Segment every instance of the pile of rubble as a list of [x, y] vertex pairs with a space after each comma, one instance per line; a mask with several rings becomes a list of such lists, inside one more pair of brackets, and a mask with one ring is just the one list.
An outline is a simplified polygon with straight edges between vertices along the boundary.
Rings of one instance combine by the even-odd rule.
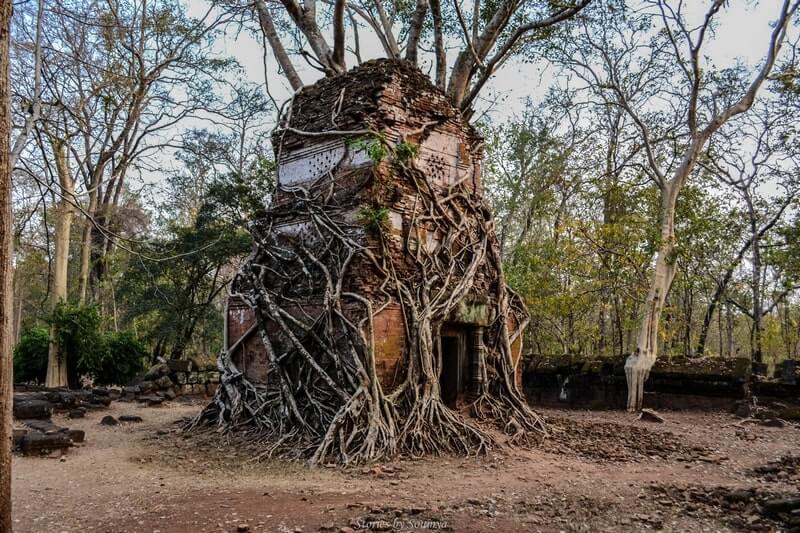
[[201, 365], [192, 360], [170, 360], [166, 362], [155, 365], [148, 371], [137, 385], [122, 388], [122, 395], [120, 399], [124, 401], [137, 401], [152, 406], [158, 406], [165, 400], [172, 400], [181, 395], [195, 395], [212, 396], [216, 390], [220, 380], [220, 375], [214, 364]]
[[658, 431], [635, 426], [605, 422], [592, 422], [549, 416], [547, 420], [550, 437], [542, 440], [538, 448], [556, 454], [572, 454], [586, 459], [603, 462], [636, 462], [655, 459], [673, 459], [681, 461], [693, 461], [716, 462], [724, 458], [714, 456], [711, 451], [703, 447], [686, 444], [681, 438], [669, 431]]
[[71, 418], [82, 418], [88, 410], [103, 409], [108, 407], [113, 400], [119, 398], [119, 391], [112, 389], [97, 388], [76, 390], [64, 389], [48, 389], [43, 387], [23, 386], [15, 386], [13, 409], [13, 417], [19, 419], [38, 419], [49, 418], [53, 412], [65, 412]]
[[781, 458], [753, 468], [752, 473], [754, 476], [762, 478], [767, 482], [783, 482], [792, 484], [795, 486], [800, 486], [800, 455], [786, 455]]
[[682, 509], [682, 513], [689, 516], [705, 515], [722, 516], [731, 527], [738, 530], [777, 530], [785, 528], [792, 530], [800, 526], [800, 493], [796, 492], [786, 494], [753, 488], [709, 487], [692, 486], [684, 487], [669, 485], [655, 485], [650, 488], [657, 496], [657, 503], [669, 503]]
[[51, 417], [54, 412], [65, 412], [69, 418], [83, 418], [89, 410], [106, 409], [117, 395], [117, 391], [99, 388], [84, 390], [48, 389], [33, 387], [20, 387], [14, 395], [13, 408], [13, 416], [17, 423], [13, 431], [13, 447], [15, 451], [28, 455], [62, 455], [69, 448], [84, 441], [86, 433], [82, 430], [58, 426], [51, 421]]

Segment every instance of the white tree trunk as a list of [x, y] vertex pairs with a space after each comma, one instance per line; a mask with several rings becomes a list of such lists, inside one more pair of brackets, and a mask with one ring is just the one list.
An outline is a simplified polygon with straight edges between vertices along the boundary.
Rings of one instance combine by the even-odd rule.
[[676, 272], [674, 253], [675, 247], [674, 222], [675, 206], [682, 181], [670, 181], [662, 192], [661, 225], [661, 242], [656, 257], [656, 263], [647, 297], [642, 308], [642, 324], [638, 335], [636, 351], [627, 358], [625, 369], [628, 388], [628, 411], [641, 410], [643, 398], [643, 387], [656, 360], [660, 319], [664, 304]]
[[[59, 201], [57, 208], [54, 241], [55, 250], [53, 260], [53, 275], [50, 299], [50, 310], [54, 310], [58, 304], [67, 300], [67, 281], [71, 227], [74, 214], [72, 207], [68, 200], [72, 198], [74, 191], [74, 182], [70, 176], [63, 147], [56, 143], [53, 150], [56, 155], [56, 165], [63, 197]], [[51, 326], [49, 340], [48, 364], [45, 385], [49, 387], [63, 387], [68, 385], [68, 377], [66, 356], [60, 350], [55, 340], [55, 329]]]

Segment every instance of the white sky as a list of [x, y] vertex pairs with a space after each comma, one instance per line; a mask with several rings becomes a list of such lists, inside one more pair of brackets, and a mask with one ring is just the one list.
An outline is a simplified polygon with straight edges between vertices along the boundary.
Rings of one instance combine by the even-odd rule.
[[[764, 56], [771, 29], [769, 22], [776, 14], [780, 4], [780, 0], [762, 0], [759, 5], [751, 1], [734, 0], [718, 16], [718, 32], [705, 48], [707, 55], [720, 67], [731, 66], [739, 59], [750, 65], [756, 65]], [[551, 68], [544, 64], [525, 64], [511, 60], [501, 69], [487, 86], [484, 94], [491, 98], [500, 97], [503, 105], [494, 105], [489, 115], [496, 120], [507, 120], [523, 107], [525, 98], [540, 99], [549, 85], [555, 82]], [[243, 67], [246, 79], [259, 84], [264, 84], [263, 47], [261, 41], [255, 39], [247, 32], [242, 32], [237, 35], [226, 35], [218, 44], [220, 54], [235, 57]], [[270, 90], [279, 102], [291, 94], [288, 84], [282, 76], [278, 74], [274, 58], [269, 50], [267, 57]], [[377, 39], [371, 38], [366, 28], [360, 30], [362, 56], [365, 60], [384, 56]], [[699, 23], [709, 2], [698, 0], [689, 0], [685, 2], [691, 21]], [[208, 0], [188, 0], [190, 14], [199, 15], [209, 8]], [[319, 73], [296, 61], [304, 82], [309, 83], [319, 77]], [[348, 53], [348, 66], [355, 66], [355, 59]], [[450, 62], [454, 61], [456, 52], [452, 51], [447, 55]]]

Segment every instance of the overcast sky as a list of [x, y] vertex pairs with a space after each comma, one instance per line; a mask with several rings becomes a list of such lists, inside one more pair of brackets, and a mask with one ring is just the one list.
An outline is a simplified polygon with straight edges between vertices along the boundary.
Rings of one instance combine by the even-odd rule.
[[[759, 5], [751, 1], [736, 0], [718, 16], [718, 31], [704, 50], [719, 67], [731, 66], [739, 59], [750, 65], [756, 65], [764, 56], [771, 29], [769, 22], [775, 15], [779, 6], [779, 0], [762, 0]], [[501, 98], [504, 105], [492, 106], [491, 115], [494, 120], [505, 120], [521, 109], [525, 99], [531, 97], [535, 100], [541, 98], [548, 86], [555, 82], [552, 70], [545, 64], [524, 64], [518, 61], [509, 61], [495, 76], [485, 93], [490, 99]], [[261, 41], [254, 38], [245, 31], [236, 35], [232, 33], [219, 41], [218, 48], [220, 54], [234, 56], [243, 67], [247, 79], [256, 83], [264, 84], [263, 47]], [[267, 68], [270, 91], [279, 101], [287, 98], [291, 93], [288, 83], [278, 73], [271, 51], [267, 55]], [[376, 40], [363, 27], [360, 32], [362, 55], [364, 59], [383, 57], [382, 49]], [[691, 22], [699, 24], [709, 2], [700, 0], [685, 1]], [[191, 14], [200, 15], [209, 7], [207, 0], [188, 0]], [[298, 62], [298, 67], [305, 82], [309, 83], [319, 77], [319, 73]], [[349, 66], [354, 66], [354, 58], [348, 53]], [[448, 58], [451, 63], [455, 58], [455, 51], [449, 53]]]

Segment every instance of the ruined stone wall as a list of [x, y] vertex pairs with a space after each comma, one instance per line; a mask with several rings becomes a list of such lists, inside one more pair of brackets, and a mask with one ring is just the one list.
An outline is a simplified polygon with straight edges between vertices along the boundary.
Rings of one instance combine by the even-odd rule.
[[[644, 406], [660, 409], [730, 409], [746, 397], [747, 386], [759, 400], [770, 399], [800, 403], [800, 375], [770, 377], [758, 375], [751, 376], [749, 359], [706, 358], [698, 360], [677, 359], [658, 359], [645, 386]], [[532, 405], [567, 405], [572, 407], [604, 409], [624, 409], [627, 404], [627, 391], [623, 357], [612, 360], [594, 360], [564, 358], [531, 360], [524, 372], [524, 391]]]

